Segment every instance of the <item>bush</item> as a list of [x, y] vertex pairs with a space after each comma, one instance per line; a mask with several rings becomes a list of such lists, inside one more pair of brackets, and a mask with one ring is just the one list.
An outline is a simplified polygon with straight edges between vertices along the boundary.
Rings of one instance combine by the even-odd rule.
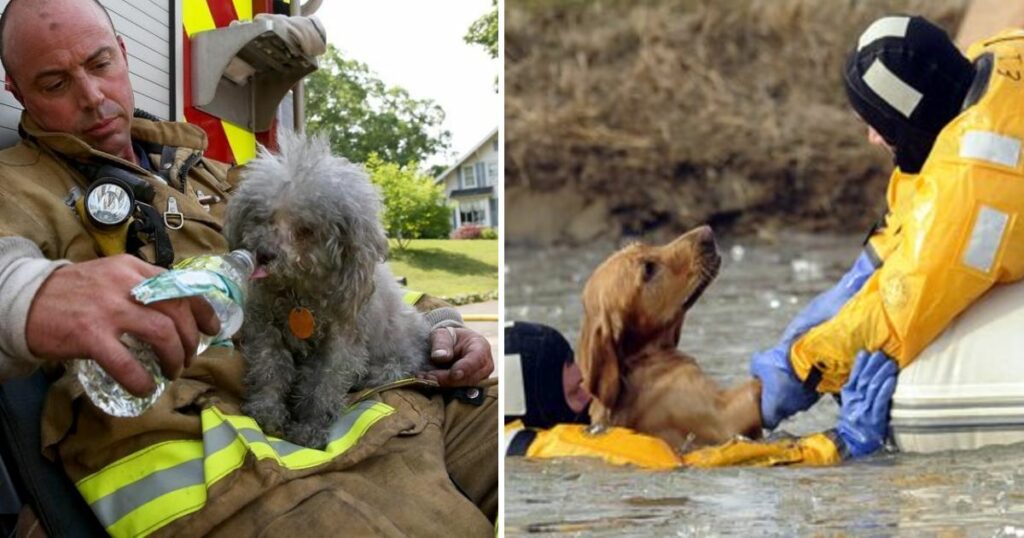
[[481, 239], [490, 240], [494, 240], [498, 239], [498, 233], [496, 229], [491, 227], [482, 229], [479, 238]]
[[384, 207], [382, 218], [388, 236], [397, 240], [398, 250], [403, 250], [412, 239], [446, 237], [450, 229], [450, 210], [445, 203], [443, 188], [434, 184], [433, 178], [419, 171], [415, 163], [405, 166], [382, 161], [376, 154], [372, 154], [365, 165], [374, 184], [380, 188]]
[[451, 233], [451, 239], [480, 239], [483, 231], [483, 227], [476, 225], [468, 224], [470, 225], [464, 225]]

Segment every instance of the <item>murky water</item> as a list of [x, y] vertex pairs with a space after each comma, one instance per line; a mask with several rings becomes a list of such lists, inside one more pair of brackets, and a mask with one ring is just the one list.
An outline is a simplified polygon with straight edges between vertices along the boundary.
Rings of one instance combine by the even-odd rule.
[[[510, 536], [529, 533], [606, 536], [821, 535], [1024, 536], [1024, 446], [1014, 446], [928, 455], [884, 454], [832, 468], [801, 468], [692, 470], [657, 473], [610, 466], [584, 459], [538, 462], [509, 457], [505, 467], [505, 532]], [[703, 369], [725, 386], [747, 378], [750, 353], [773, 345], [792, 316], [818, 292], [835, 283], [856, 257], [862, 237], [794, 235], [772, 245], [755, 239], [718, 238], [724, 262], [719, 276], [687, 317], [680, 348], [699, 359]], [[561, 330], [574, 345], [581, 321], [580, 291], [591, 270], [617, 247], [611, 243], [580, 249], [506, 248], [506, 319], [542, 322]], [[815, 407], [784, 424], [783, 429], [798, 435], [834, 427], [838, 409], [830, 398], [824, 398]]]

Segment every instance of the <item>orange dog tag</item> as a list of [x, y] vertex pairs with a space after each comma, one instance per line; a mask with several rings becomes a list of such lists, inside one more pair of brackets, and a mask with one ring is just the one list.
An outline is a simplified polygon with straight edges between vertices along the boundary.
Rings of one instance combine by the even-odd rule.
[[309, 309], [301, 307], [295, 307], [290, 312], [288, 321], [290, 330], [295, 337], [301, 340], [309, 339], [313, 334], [315, 325], [315, 320], [313, 314]]

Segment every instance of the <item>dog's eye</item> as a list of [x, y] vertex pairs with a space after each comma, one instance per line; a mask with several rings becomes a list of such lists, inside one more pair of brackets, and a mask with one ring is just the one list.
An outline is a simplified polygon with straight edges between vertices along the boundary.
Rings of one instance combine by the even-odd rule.
[[645, 261], [643, 265], [643, 278], [645, 282], [649, 281], [654, 277], [658, 270], [658, 266], [655, 262], [651, 261]]

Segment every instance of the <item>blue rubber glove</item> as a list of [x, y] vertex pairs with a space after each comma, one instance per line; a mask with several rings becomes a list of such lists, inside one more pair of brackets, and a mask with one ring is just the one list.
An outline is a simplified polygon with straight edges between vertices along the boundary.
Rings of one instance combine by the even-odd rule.
[[812, 388], [806, 387], [793, 371], [789, 359], [789, 352], [794, 342], [810, 329], [832, 318], [861, 287], [874, 271], [875, 267], [866, 253], [862, 253], [851, 268], [834, 287], [817, 296], [801, 312], [796, 315], [784, 332], [778, 344], [774, 347], [754, 354], [751, 360], [751, 374], [762, 381], [761, 403], [762, 423], [765, 428], [774, 429], [783, 420], [812, 406], [821, 396]]
[[896, 385], [898, 369], [896, 363], [881, 352], [869, 353], [861, 350], [857, 355], [851, 375], [841, 391], [841, 406], [836, 434], [844, 446], [838, 447], [842, 455], [855, 458], [866, 456], [880, 449], [884, 442], [888, 426], [891, 401]]
[[805, 387], [792, 370], [788, 354], [788, 347], [784, 348], [780, 345], [753, 355], [751, 362], [751, 374], [761, 380], [761, 404], [762, 426], [768, 429], [774, 429], [784, 419], [809, 408], [818, 401], [820, 394], [812, 388]]

